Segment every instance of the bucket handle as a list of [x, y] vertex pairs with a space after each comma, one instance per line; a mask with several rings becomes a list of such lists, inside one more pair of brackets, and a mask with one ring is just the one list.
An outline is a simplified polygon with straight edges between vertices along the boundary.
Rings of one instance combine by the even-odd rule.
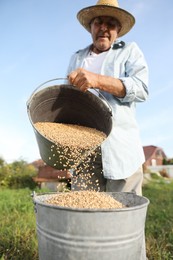
[[50, 82], [57, 80], [67, 80], [67, 78], [56, 78], [49, 80], [42, 83], [32, 92], [28, 101], [27, 102], [27, 106], [29, 106], [30, 101], [33, 97], [34, 95], [38, 90], [39, 89], [44, 85]]
[[[68, 81], [68, 78], [56, 78], [46, 81], [45, 82], [40, 84], [32, 93], [28, 101], [27, 102], [27, 108], [29, 105], [30, 101], [34, 95], [38, 90], [39, 89], [44, 85], [50, 82], [57, 80], [63, 80]], [[102, 93], [97, 90], [98, 89], [92, 88], [98, 93], [99, 97], [98, 95], [99, 99], [101, 97], [105, 102], [109, 109], [109, 111], [112, 117], [112, 109], [110, 105], [107, 100]]]
[[109, 109], [109, 111], [112, 117], [112, 109], [109, 103], [102, 93], [100, 92], [98, 91], [100, 90], [96, 90], [98, 89], [93, 88], [98, 94], [99, 96], [98, 97], [103, 99], [103, 102], [104, 100]]

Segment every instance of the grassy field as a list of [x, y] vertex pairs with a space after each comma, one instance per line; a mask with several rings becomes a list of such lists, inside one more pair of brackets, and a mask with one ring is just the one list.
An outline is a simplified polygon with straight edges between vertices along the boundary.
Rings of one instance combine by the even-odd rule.
[[[27, 189], [14, 190], [4, 189], [0, 190], [0, 260], [38, 260], [38, 248], [35, 227], [36, 229], [34, 209], [31, 196], [31, 190]], [[150, 199], [146, 223], [146, 237], [147, 253], [149, 260], [169, 260], [173, 259], [173, 182], [168, 182], [158, 178], [144, 186], [143, 195]]]
[[143, 195], [149, 198], [150, 202], [146, 222], [146, 241], [148, 256], [149, 260], [173, 260], [173, 181], [169, 181], [159, 177], [155, 176], [154, 180], [144, 187], [143, 191]]
[[29, 189], [11, 190], [6, 189], [4, 190], [0, 190], [0, 224], [1, 222], [0, 229], [0, 259], [3, 260], [34, 260], [38, 259], [37, 246], [37, 242], [35, 228], [35, 217], [33, 208], [33, 204], [30, 196], [31, 192]]

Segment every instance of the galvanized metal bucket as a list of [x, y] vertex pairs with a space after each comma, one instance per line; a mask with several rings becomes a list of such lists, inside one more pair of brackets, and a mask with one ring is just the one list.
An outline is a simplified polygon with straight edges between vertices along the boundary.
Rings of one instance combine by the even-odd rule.
[[[71, 85], [69, 85], [66, 79], [54, 79], [46, 82], [37, 87], [37, 88], [31, 95], [27, 103], [27, 110], [30, 121], [34, 130], [41, 157], [47, 164], [57, 169], [61, 170], [65, 169], [63, 165], [67, 165], [68, 158], [68, 154], [62, 159], [63, 147], [56, 145], [41, 134], [38, 131], [34, 126], [34, 123], [39, 122], [55, 122], [69, 124], [75, 124], [89, 127], [94, 128], [103, 132], [108, 136], [111, 131], [112, 127], [112, 112], [110, 106], [103, 100], [89, 91], [85, 92], [85, 93], [76, 88]], [[82, 154], [83, 156], [87, 156], [87, 152], [85, 155], [85, 149]], [[73, 168], [73, 161], [71, 166], [70, 164], [68, 168]], [[54, 85], [50, 85], [50, 81], [54, 83]]]
[[142, 260], [142, 254], [144, 243], [144, 232], [147, 209], [149, 202], [147, 198], [131, 193], [115, 192], [109, 194], [127, 206], [126, 208], [106, 210], [100, 209], [79, 209], [60, 207], [44, 203], [46, 199], [50, 198], [51, 194], [38, 195], [34, 194], [33, 199], [35, 206], [37, 229], [39, 252], [39, 259], [42, 260], [110, 260]]

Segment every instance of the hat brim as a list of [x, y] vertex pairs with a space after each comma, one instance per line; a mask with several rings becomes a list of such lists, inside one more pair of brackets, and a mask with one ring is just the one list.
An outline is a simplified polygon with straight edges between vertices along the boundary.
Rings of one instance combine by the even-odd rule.
[[77, 15], [77, 18], [83, 27], [89, 32], [90, 32], [90, 21], [96, 17], [103, 16], [109, 16], [117, 19], [120, 23], [122, 27], [118, 35], [120, 37], [124, 35], [129, 32], [134, 25], [135, 24], [135, 20], [134, 16], [125, 10], [117, 7], [101, 5], [98, 5], [94, 6], [90, 6], [79, 11]]

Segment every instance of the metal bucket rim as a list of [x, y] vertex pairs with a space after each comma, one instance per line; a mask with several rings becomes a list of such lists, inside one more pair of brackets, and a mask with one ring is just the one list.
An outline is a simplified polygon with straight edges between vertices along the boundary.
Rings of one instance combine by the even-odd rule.
[[[31, 112], [30, 107], [33, 101], [34, 97], [43, 91], [45, 91], [51, 89], [57, 89], [63, 86], [64, 87], [71, 89], [77, 92], [81, 92], [81, 91], [72, 85], [67, 83], [54, 84], [47, 86], [43, 88], [41, 87], [43, 87], [45, 83], [49, 83], [50, 81], [59, 80], [65, 80], [65, 78], [58, 78], [56, 79], [50, 80], [42, 84], [35, 89], [29, 98], [27, 102], [27, 111], [29, 120], [35, 132], [43, 138], [52, 145], [52, 146], [56, 148], [54, 149], [58, 148], [59, 145], [62, 146], [59, 144], [57, 142], [57, 144], [45, 136], [39, 131], [38, 130], [35, 126], [35, 125], [31, 116]], [[110, 114], [111, 119], [112, 117], [112, 112], [110, 106], [108, 105], [108, 101], [106, 104], [105, 100], [97, 96], [96, 96], [92, 93], [88, 91], [87, 92], [87, 96], [88, 94], [92, 96], [100, 102], [102, 102], [102, 105], [106, 107], [108, 110]], [[91, 147], [91, 150], [94, 150], [98, 147]], [[103, 144], [105, 141], [104, 139]]]
[[[145, 201], [143, 204], [135, 206], [129, 206], [124, 208], [106, 209], [97, 209], [91, 208], [93, 209], [87, 208], [78, 208], [66, 207], [55, 205], [50, 204], [43, 202], [38, 199], [38, 197], [44, 196], [57, 194], [57, 192], [49, 192], [51, 193], [34, 194], [33, 197], [33, 201], [34, 203], [42, 206], [45, 207], [61, 210], [68, 211], [86, 212], [90, 213], [97, 212], [120, 212], [120, 211], [122, 212], [138, 210], [144, 208], [146, 208], [149, 204], [150, 203], [149, 199], [143, 196], [136, 195], [134, 192], [106, 192], [106, 194], [130, 194], [137, 197], [142, 197]], [[103, 193], [105, 193], [104, 191]]]
[[[81, 90], [77, 88], [73, 85], [68, 83], [67, 80], [67, 79], [63, 78], [59, 78], [55, 79], [49, 80], [39, 85], [31, 94], [26, 103], [27, 107], [28, 114], [30, 115], [30, 105], [35, 95], [41, 92], [42, 91], [50, 88], [63, 86], [70, 87], [76, 91], [82, 92], [81, 91]], [[107, 108], [108, 109], [111, 116], [113, 116], [112, 109], [106, 98], [99, 92], [96, 89], [94, 90], [100, 94], [100, 97], [95, 95], [91, 92], [88, 90], [85, 92], [83, 93], [89, 93], [90, 95], [94, 95], [96, 99], [97, 99], [103, 103]], [[66, 80], [64, 83], [59, 84], [55, 84], [43, 87], [44, 85], [44, 84], [48, 83], [52, 81], [56, 81], [57, 80]], [[31, 117], [30, 120], [32, 123]]]
[[[42, 89], [38, 90], [39, 87], [35, 89], [36, 90], [32, 93], [27, 102], [27, 112], [29, 120], [32, 126], [36, 132], [40, 134], [40, 135], [54, 144], [54, 143], [47, 138], [43, 135], [37, 130], [31, 117], [30, 108], [31, 103], [33, 100], [34, 96], [44, 90], [52, 88], [57, 88], [62, 86], [65, 87], [69, 87], [75, 91], [77, 91], [81, 92], [80, 90], [76, 88], [73, 85], [65, 83], [63, 84], [59, 84], [48, 86]], [[109, 111], [111, 118], [112, 116], [112, 111], [110, 107], [110, 106], [103, 101], [106, 101], [101, 98], [97, 96], [96, 96], [92, 93], [87, 90], [87, 93], [89, 93], [89, 95], [94, 95], [94, 99], [95, 98], [102, 102], [104, 106], [106, 106]], [[41, 84], [40, 86], [42, 86]]]

